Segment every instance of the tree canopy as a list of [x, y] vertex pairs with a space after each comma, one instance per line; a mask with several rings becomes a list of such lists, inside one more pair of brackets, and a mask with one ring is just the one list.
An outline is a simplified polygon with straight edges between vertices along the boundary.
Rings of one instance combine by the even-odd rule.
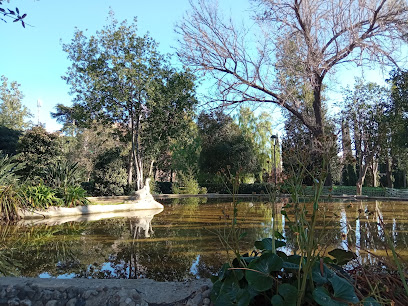
[[111, 12], [111, 23], [90, 37], [85, 36], [84, 32], [77, 30], [71, 43], [62, 45], [72, 63], [64, 79], [71, 87], [71, 92], [74, 96], [74, 103], [72, 107], [58, 105], [57, 112], [53, 115], [63, 122], [76, 121], [78, 125], [89, 124], [96, 121], [108, 124], [122, 132], [122, 141], [131, 144], [131, 150], [129, 174], [129, 184], [133, 175], [131, 170], [135, 169], [136, 185], [137, 190], [143, 187], [145, 173], [143, 159], [148, 158], [155, 158], [154, 154], [161, 150], [159, 146], [166, 142], [169, 138], [175, 137], [184, 130], [179, 127], [184, 124], [185, 117], [191, 116], [194, 106], [197, 102], [195, 98], [194, 76], [189, 71], [177, 71], [169, 65], [168, 58], [157, 51], [157, 44], [149, 35], [138, 36], [137, 31], [136, 20], [130, 24], [125, 21], [119, 24]]
[[0, 125], [12, 129], [19, 130], [23, 130], [29, 127], [31, 123], [26, 121], [26, 119], [33, 117], [28, 108], [22, 105], [22, 100], [24, 97], [23, 93], [20, 90], [20, 84], [14, 81], [10, 83], [5, 76], [1, 76], [0, 93]]

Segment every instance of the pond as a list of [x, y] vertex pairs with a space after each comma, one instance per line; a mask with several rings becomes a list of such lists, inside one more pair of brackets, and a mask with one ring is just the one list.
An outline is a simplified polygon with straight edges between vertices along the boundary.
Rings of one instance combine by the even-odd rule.
[[[219, 238], [228, 236], [233, 212], [232, 202], [224, 199], [210, 199], [205, 203], [198, 203], [199, 198], [161, 201], [166, 207], [163, 211], [155, 215], [137, 212], [128, 212], [111, 216], [107, 219], [76, 222], [66, 220], [61, 224], [57, 222], [8, 226], [4, 225], [0, 227], [1, 242], [0, 259], [0, 272], [24, 277], [91, 278], [148, 278], [160, 281], [181, 281], [190, 279], [207, 277], [216, 272], [227, 259], [227, 254], [221, 243]], [[386, 255], [384, 229], [378, 225], [378, 218], [373, 212], [377, 210], [385, 221], [385, 230], [395, 244], [397, 250], [403, 258], [408, 258], [407, 249], [408, 212], [406, 208], [407, 202], [383, 202], [339, 201], [322, 204], [317, 229], [317, 233], [327, 251], [338, 247], [346, 249], [349, 245], [351, 249], [360, 254], [363, 262], [374, 263], [378, 261], [377, 256]], [[238, 226], [241, 233], [247, 233], [240, 243], [242, 252], [252, 251], [254, 240], [272, 236], [272, 204], [254, 199], [246, 199], [238, 204]], [[276, 219], [277, 228], [290, 242], [295, 235], [289, 231], [285, 218], [279, 214]], [[289, 243], [284, 251], [288, 253], [293, 251], [294, 245]], [[279, 203], [276, 209], [279, 213], [284, 203]]]

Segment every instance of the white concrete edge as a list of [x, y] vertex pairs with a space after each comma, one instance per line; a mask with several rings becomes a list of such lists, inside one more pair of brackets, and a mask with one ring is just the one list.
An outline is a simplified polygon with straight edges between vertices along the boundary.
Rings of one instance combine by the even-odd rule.
[[153, 200], [139, 200], [132, 203], [125, 204], [107, 205], [95, 205], [79, 206], [71, 208], [65, 207], [50, 207], [45, 210], [20, 210], [19, 215], [24, 219], [29, 219], [50, 218], [68, 216], [98, 214], [112, 212], [128, 211], [143, 210], [151, 210], [164, 209], [163, 205]]

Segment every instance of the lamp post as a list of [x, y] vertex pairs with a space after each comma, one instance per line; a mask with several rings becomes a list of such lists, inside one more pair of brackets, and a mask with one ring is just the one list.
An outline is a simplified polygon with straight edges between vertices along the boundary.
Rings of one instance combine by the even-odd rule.
[[271, 137], [271, 138], [273, 145], [273, 160], [274, 178], [274, 183], [275, 189], [277, 184], [276, 167], [276, 146], [278, 138], [278, 136], [273, 134]]

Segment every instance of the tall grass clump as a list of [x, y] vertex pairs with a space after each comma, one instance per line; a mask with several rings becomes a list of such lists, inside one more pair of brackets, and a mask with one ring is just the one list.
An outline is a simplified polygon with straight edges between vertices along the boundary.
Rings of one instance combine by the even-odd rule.
[[11, 221], [19, 219], [18, 210], [24, 206], [25, 202], [18, 188], [19, 178], [16, 174], [17, 170], [18, 171], [25, 165], [17, 162], [16, 163], [14, 158], [11, 158], [6, 155], [4, 156], [0, 155], [0, 218], [5, 221]]

